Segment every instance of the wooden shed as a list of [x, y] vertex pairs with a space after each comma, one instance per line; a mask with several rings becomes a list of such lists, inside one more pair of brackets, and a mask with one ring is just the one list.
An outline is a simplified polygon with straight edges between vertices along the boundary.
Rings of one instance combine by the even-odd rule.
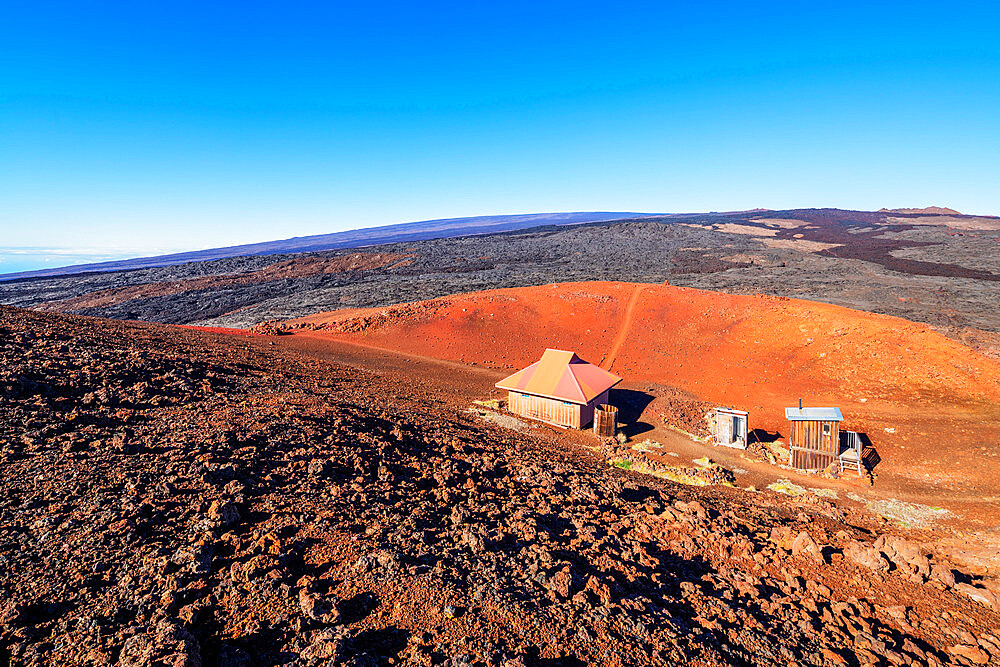
[[746, 449], [747, 445], [748, 425], [748, 412], [729, 408], [718, 407], [714, 409], [712, 426], [715, 444], [719, 446], [723, 446]]
[[797, 468], [815, 470], [821, 470], [838, 461], [840, 450], [840, 422], [844, 420], [840, 409], [835, 407], [791, 407], [785, 409], [786, 418], [790, 421], [789, 447], [790, 453], [790, 465]]
[[582, 429], [593, 420], [595, 405], [608, 403], [608, 391], [620, 382], [621, 378], [581, 359], [573, 352], [547, 348], [539, 361], [497, 383], [496, 388], [508, 390], [508, 409], [513, 413], [555, 425]]

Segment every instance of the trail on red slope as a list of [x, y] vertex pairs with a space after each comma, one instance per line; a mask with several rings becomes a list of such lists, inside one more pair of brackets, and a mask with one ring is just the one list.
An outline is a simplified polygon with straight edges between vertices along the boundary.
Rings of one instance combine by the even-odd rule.
[[836, 405], [845, 412], [844, 428], [867, 433], [884, 461], [877, 472], [889, 472], [954, 493], [997, 488], [998, 449], [992, 427], [1000, 423], [1000, 364], [918, 323], [819, 303], [761, 295], [731, 295], [666, 285], [642, 285], [641, 299], [634, 283], [590, 282], [479, 292], [384, 308], [323, 313], [287, 323], [285, 327], [319, 328], [322, 334], [401, 351], [503, 369], [520, 368], [536, 360], [545, 346], [574, 350], [584, 359], [613, 361], [615, 372], [630, 381], [649, 381], [676, 387], [710, 402], [751, 411], [751, 428], [788, 433], [782, 410], [802, 398], [805, 405]]
[[634, 319], [634, 311], [641, 293], [644, 287], [643, 285], [636, 285], [630, 298], [617, 335], [610, 350], [601, 365], [607, 370], [611, 370], [618, 353], [627, 339], [630, 328]]

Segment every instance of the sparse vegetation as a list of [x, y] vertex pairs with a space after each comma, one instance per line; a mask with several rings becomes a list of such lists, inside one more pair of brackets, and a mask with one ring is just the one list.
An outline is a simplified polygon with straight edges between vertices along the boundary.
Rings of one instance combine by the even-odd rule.
[[809, 493], [806, 488], [796, 484], [787, 479], [781, 479], [776, 482], [772, 483], [767, 486], [768, 489], [775, 492], [794, 497]]

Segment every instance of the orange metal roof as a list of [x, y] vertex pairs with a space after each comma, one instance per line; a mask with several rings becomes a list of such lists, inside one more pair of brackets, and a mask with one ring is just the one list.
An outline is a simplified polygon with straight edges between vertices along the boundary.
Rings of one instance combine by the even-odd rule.
[[586, 404], [621, 381], [620, 377], [582, 360], [574, 352], [552, 349], [546, 349], [539, 361], [495, 384], [496, 388], [518, 391], [529, 394], [581, 404]]

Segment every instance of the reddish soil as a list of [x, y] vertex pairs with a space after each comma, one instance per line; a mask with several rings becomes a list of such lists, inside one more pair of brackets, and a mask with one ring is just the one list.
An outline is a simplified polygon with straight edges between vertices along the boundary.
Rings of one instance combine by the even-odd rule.
[[106, 289], [59, 301], [41, 304], [35, 309], [51, 312], [69, 312], [92, 308], [105, 308], [128, 301], [171, 295], [190, 291], [249, 285], [268, 282], [355, 271], [375, 270], [390, 266], [400, 266], [410, 262], [409, 255], [390, 253], [356, 253], [351, 255], [332, 257], [317, 256], [278, 262], [257, 271], [242, 274], [210, 276]]
[[317, 335], [241, 338], [185, 329], [0, 309], [0, 646], [0, 665], [251, 666], [424, 665], [526, 667], [530, 665], [839, 665], [986, 664], [999, 658], [1000, 582], [993, 572], [971, 572], [907, 539], [869, 513], [817, 499], [725, 488], [693, 488], [607, 466], [603, 454], [581, 446], [588, 434], [539, 428], [517, 433], [479, 420], [464, 410], [501, 372], [448, 361], [378, 350]]
[[998, 580], [990, 573], [966, 572], [866, 513], [819, 500], [724, 488], [693, 488], [610, 467], [601, 455], [579, 446], [583, 433], [535, 429], [520, 434], [480, 421], [463, 410], [497, 371], [306, 336], [240, 338], [176, 328], [0, 309], [0, 615], [0, 665], [118, 665], [125, 667], [388, 665], [505, 666], [603, 664], [775, 665], [985, 664], [1000, 658]]
[[1000, 423], [1000, 363], [943, 336], [925, 325], [825, 304], [768, 296], [739, 296], [664, 285], [638, 285], [627, 283], [575, 283], [473, 293], [380, 309], [334, 311], [282, 324], [287, 329], [318, 329], [317, 335], [393, 350], [507, 370], [527, 366], [546, 347], [571, 348], [587, 360], [604, 365], [631, 382], [652, 382], [681, 390], [701, 400], [751, 411], [751, 428], [787, 433], [782, 409], [802, 398], [805, 405], [837, 405], [845, 412], [844, 428], [868, 433], [882, 461], [876, 469], [882, 487], [932, 498], [983, 503], [984, 518], [995, 515], [1000, 486], [996, 470], [999, 454], [994, 433], [983, 425]]

